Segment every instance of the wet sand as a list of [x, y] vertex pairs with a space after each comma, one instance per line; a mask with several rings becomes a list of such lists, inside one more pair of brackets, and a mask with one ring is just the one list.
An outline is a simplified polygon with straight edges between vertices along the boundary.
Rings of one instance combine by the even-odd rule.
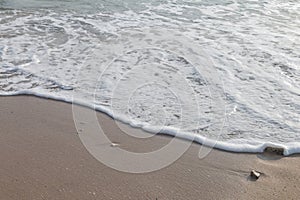
[[[198, 159], [200, 144], [192, 144], [182, 157], [169, 166], [158, 171], [144, 174], [131, 174], [117, 171], [106, 166], [97, 160], [85, 149], [80, 140], [73, 120], [71, 104], [26, 96], [17, 96], [13, 97], [0, 97], [0, 200], [69, 199], [153, 199], [271, 199], [298, 199], [300, 195], [300, 157], [296, 155], [287, 157], [259, 154], [241, 154], [214, 150], [204, 159]], [[111, 141], [119, 144], [121, 148], [137, 152], [144, 152], [157, 149], [168, 143], [173, 138], [159, 135], [146, 139], [137, 139], [124, 134], [115, 124], [113, 120], [104, 114], [98, 113], [98, 119]], [[257, 181], [249, 180], [249, 173], [253, 169], [264, 173]], [[128, 127], [134, 133], [147, 134], [142, 131]]]

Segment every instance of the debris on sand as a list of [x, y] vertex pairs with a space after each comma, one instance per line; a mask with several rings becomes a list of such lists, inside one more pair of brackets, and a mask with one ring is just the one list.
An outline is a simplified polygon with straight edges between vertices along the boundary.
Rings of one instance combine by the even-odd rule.
[[252, 170], [250, 174], [250, 177], [255, 180], [259, 179], [259, 178], [261, 175], [261, 173], [255, 170]]
[[111, 143], [110, 147], [111, 146], [112, 147], [116, 147], [120, 145], [117, 143]]
[[266, 147], [264, 150], [264, 152], [270, 153], [274, 153], [278, 155], [284, 155], [284, 148], [280, 147]]

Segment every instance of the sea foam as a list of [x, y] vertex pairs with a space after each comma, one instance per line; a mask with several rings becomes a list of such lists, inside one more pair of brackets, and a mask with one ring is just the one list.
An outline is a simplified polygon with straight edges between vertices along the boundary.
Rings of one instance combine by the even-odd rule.
[[241, 152], [262, 152], [268, 146], [285, 148], [285, 155], [300, 153], [300, 97], [299, 42], [300, 22], [298, 16], [299, 5], [275, 0], [267, 2], [239, 1], [224, 2], [200, 1], [202, 2], [188, 1], [142, 2], [138, 5], [133, 3], [106, 6], [105, 2], [75, 3], [48, 2], [42, 5], [37, 3], [30, 4], [15, 0], [7, 3], [0, 11], [0, 95], [33, 95], [83, 105], [104, 112], [118, 120], [154, 133], [158, 132], [186, 139], [228, 151]]

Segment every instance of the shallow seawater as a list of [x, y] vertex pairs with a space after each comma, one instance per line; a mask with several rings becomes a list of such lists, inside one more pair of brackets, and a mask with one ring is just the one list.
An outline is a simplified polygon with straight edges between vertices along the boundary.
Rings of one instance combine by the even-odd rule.
[[175, 129], [186, 133], [222, 142], [217, 147], [234, 151], [260, 151], [263, 144], [278, 144], [290, 149], [289, 153], [300, 152], [300, 3], [295, 0], [272, 0], [268, 1], [250, 0], [187, 0], [143, 1], [132, 0], [121, 1], [85, 0], [77, 1], [17, 0], [0, 0], [0, 95], [31, 94], [58, 99], [69, 102], [73, 100], [91, 106], [129, 124], [155, 132]]

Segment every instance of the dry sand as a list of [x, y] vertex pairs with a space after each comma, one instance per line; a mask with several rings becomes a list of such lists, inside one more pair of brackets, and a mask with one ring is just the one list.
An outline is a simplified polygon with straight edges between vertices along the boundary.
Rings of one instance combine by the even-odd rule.
[[[208, 156], [201, 160], [197, 156], [200, 148], [200, 144], [193, 144], [187, 152], [178, 160], [171, 165], [159, 171], [145, 174], [132, 174], [120, 172], [109, 168], [92, 157], [82, 144], [77, 134], [72, 117], [72, 108], [70, 104], [26, 96], [0, 97], [0, 200], [70, 199], [75, 200], [98, 199], [220, 199], [299, 199], [300, 193], [300, 160], [299, 156], [281, 157], [252, 154], [244, 154], [230, 153], [217, 150], [213, 150]], [[97, 117], [113, 142], [119, 143], [122, 148], [142, 152], [159, 148], [169, 142], [172, 137], [156, 136], [143, 140], [130, 137], [122, 133], [111, 119], [105, 115], [99, 113]], [[253, 168], [265, 174], [256, 181], [250, 181], [248, 175]], [[132, 131], [137, 131], [143, 134], [140, 130], [132, 129]]]

